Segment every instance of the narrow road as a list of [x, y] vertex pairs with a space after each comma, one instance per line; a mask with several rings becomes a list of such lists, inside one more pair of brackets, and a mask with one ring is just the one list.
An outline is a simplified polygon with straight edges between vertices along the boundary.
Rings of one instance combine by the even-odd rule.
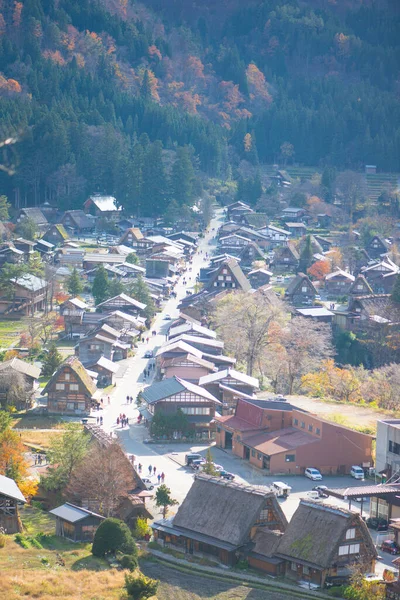
[[[174, 483], [173, 488], [179, 498], [183, 498], [189, 489], [187, 474], [183, 468], [166, 457], [160, 456], [151, 446], [142, 442], [148, 437], [148, 431], [144, 424], [137, 425], [138, 411], [135, 404], [127, 404], [126, 396], [132, 396], [135, 400], [139, 391], [151, 383], [151, 379], [143, 380], [143, 372], [149, 361], [143, 357], [147, 350], [156, 351], [165, 341], [170, 321], [165, 319], [165, 315], [170, 315], [173, 320], [179, 316], [178, 305], [188, 289], [192, 289], [195, 284], [200, 268], [209, 263], [204, 254], [212, 253], [216, 246], [215, 233], [223, 221], [223, 209], [217, 209], [204, 237], [199, 240], [198, 248], [192, 259], [192, 269], [181, 276], [176, 287], [177, 297], [169, 299], [155, 319], [150, 330], [156, 331], [156, 335], [152, 337], [151, 332], [144, 334], [149, 337], [148, 343], [140, 343], [136, 355], [119, 363], [122, 376], [116, 378], [116, 386], [111, 395], [109, 406], [106, 399], [103, 411], [99, 412], [103, 417], [103, 429], [108, 433], [116, 433], [123, 444], [127, 453], [136, 456], [136, 464], [143, 464], [143, 476], [150, 464], [157, 467], [157, 472], [165, 471], [166, 479], [166, 484], [173, 475]], [[130, 426], [123, 429], [115, 423], [121, 412], [129, 418]], [[185, 277], [186, 285], [182, 284]]]

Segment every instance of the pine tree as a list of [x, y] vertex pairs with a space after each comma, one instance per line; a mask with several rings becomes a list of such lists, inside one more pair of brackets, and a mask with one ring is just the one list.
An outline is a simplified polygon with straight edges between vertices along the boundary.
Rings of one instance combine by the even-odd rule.
[[96, 306], [102, 302], [107, 299], [109, 281], [108, 279], [108, 275], [103, 265], [97, 266], [95, 277], [93, 283], [92, 290], [92, 294], [94, 298]]
[[302, 251], [300, 256], [299, 267], [299, 272], [306, 273], [309, 267], [311, 266], [313, 254], [313, 250], [311, 240], [311, 236], [307, 235], [305, 242], [305, 245]]
[[143, 279], [143, 277], [139, 275], [129, 290], [129, 294], [135, 299], [140, 302], [147, 305], [144, 311], [147, 320], [150, 321], [155, 313], [155, 305], [148, 288], [146, 284]]
[[176, 158], [172, 169], [171, 186], [173, 197], [178, 203], [180, 205], [186, 204], [191, 207], [193, 198], [193, 182], [195, 177], [192, 163], [188, 147], [183, 147], [177, 149]]
[[217, 471], [214, 465], [213, 457], [210, 448], [208, 448], [206, 455], [206, 461], [202, 467], [203, 472], [209, 475], [215, 476], [217, 475]]
[[146, 68], [143, 78], [142, 84], [140, 90], [140, 95], [143, 101], [147, 102], [151, 101], [152, 97], [151, 90], [149, 74], [147, 69]]
[[42, 372], [45, 377], [49, 377], [53, 375], [53, 373], [57, 370], [58, 366], [62, 363], [63, 359], [56, 346], [55, 343], [52, 343], [47, 353], [43, 362]]
[[10, 203], [8, 201], [7, 197], [4, 195], [0, 195], [0, 221], [4, 222], [9, 220], [9, 210], [11, 207]]
[[396, 280], [393, 289], [391, 293], [391, 297], [392, 301], [396, 303], [400, 303], [400, 274], [398, 274], [396, 278]]
[[162, 159], [162, 143], [157, 139], [150, 147], [143, 165], [143, 187], [146, 192], [147, 201], [143, 211], [144, 216], [161, 215], [165, 212], [167, 196], [166, 192], [167, 190], [166, 176]]
[[76, 268], [74, 268], [70, 275], [67, 279], [67, 287], [68, 293], [75, 297], [82, 293], [84, 288], [82, 280]]

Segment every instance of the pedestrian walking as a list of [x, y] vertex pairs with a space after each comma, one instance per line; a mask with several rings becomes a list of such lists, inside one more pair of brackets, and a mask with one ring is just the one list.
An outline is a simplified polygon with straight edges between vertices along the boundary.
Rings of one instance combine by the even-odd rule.
[[130, 400], [131, 405], [133, 402], [133, 398], [131, 395]]
[[108, 404], [110, 404], [110, 397], [108, 394]]
[[127, 416], [126, 421], [126, 426], [130, 425], [129, 424], [129, 419]]
[[37, 465], [37, 454], [35, 454], [34, 457], [34, 464]]
[[160, 472], [157, 476], [158, 482], [159, 485], [160, 483], [161, 477]]
[[119, 417], [117, 417], [116, 422], [117, 426], [119, 426], [120, 421]]
[[157, 474], [156, 473], [156, 468], [154, 465], [153, 470], [153, 475]]
[[128, 394], [126, 398], [127, 404], [129, 404], [129, 396]]
[[103, 418], [104, 417], [100, 416], [100, 426], [104, 425], [103, 424]]
[[99, 423], [99, 417], [97, 417], [96, 420], [97, 426]]
[[152, 473], [152, 467], [150, 464], [148, 468], [149, 473], [150, 477]]
[[140, 463], [139, 462], [138, 467], [139, 474], [141, 474], [142, 470], [142, 464]]
[[164, 483], [165, 475], [163, 471], [161, 474], [161, 479], [162, 483]]

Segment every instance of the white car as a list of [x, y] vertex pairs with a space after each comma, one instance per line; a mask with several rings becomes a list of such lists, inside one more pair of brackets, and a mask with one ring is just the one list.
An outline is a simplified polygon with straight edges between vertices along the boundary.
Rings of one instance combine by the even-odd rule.
[[311, 480], [316, 481], [322, 480], [322, 476], [318, 469], [312, 468], [306, 468], [304, 473], [306, 477], [310, 478]]
[[304, 499], [309, 500], [319, 501], [322, 499], [318, 491], [314, 490], [307, 492], [306, 497], [305, 495]]
[[365, 478], [364, 470], [359, 466], [354, 465], [351, 467], [350, 474], [350, 475], [356, 479], [360, 480], [364, 480]]
[[152, 490], [154, 489], [154, 485], [151, 481], [150, 479], [146, 478], [142, 478], [142, 480], [145, 485], [147, 490]]

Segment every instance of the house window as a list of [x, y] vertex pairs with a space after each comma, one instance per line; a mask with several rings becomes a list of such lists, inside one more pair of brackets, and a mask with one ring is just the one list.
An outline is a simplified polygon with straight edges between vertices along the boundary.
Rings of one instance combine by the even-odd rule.
[[295, 562], [291, 562], [291, 570], [296, 572], [297, 570], [297, 564]]
[[294, 420], [294, 425], [298, 425], [298, 420], [296, 417]]
[[70, 380], [70, 373], [66, 373], [65, 372], [64, 377], [66, 381]]
[[70, 391], [77, 391], [79, 390], [79, 386], [80, 385], [76, 384], [71, 383], [69, 387], [70, 387]]
[[262, 457], [261, 453], [257, 453], [257, 459], [260, 460], [262, 459]]
[[363, 289], [363, 285], [362, 284], [358, 284], [357, 287], [358, 290], [362, 290]]
[[308, 575], [310, 572], [310, 568], [307, 566], [303, 566], [303, 573], [304, 575]]
[[316, 434], [319, 435], [320, 435], [320, 428], [316, 428]]
[[295, 455], [293, 454], [288, 454], [286, 455], [285, 456], [285, 461], [288, 462], [295, 462]]
[[217, 433], [221, 433], [221, 428], [219, 427], [217, 427]]
[[56, 390], [64, 390], [65, 388], [65, 387], [64, 383], [56, 383]]
[[289, 258], [288, 257], [284, 257], [284, 262], [288, 262], [289, 260]]
[[303, 428], [304, 430], [305, 426], [305, 422], [301, 421], [301, 428]]
[[232, 279], [233, 278], [229, 275], [227, 275], [225, 279], [227, 280], [225, 281], [231, 281]]
[[307, 286], [302, 286], [301, 291], [303, 292], [301, 293], [306, 293], [307, 291]]
[[313, 425], [311, 424], [309, 425], [308, 426], [308, 431], [311, 432], [313, 431]]
[[355, 528], [351, 528], [346, 531], [346, 539], [351, 539], [355, 538], [355, 534], [356, 532]]
[[349, 546], [347, 545], [345, 546], [341, 546], [340, 545], [338, 553], [340, 557], [341, 556], [349, 554]]
[[223, 275], [218, 275], [218, 279], [219, 281], [224, 280], [224, 279]]
[[349, 547], [349, 554], [358, 554], [360, 551], [360, 544], [358, 543], [356, 544], [351, 544]]
[[232, 286], [230, 287], [235, 288], [236, 286], [235, 282], [232, 282]]
[[251, 454], [252, 457], [255, 457], [256, 453], [254, 449], [252, 449]]

